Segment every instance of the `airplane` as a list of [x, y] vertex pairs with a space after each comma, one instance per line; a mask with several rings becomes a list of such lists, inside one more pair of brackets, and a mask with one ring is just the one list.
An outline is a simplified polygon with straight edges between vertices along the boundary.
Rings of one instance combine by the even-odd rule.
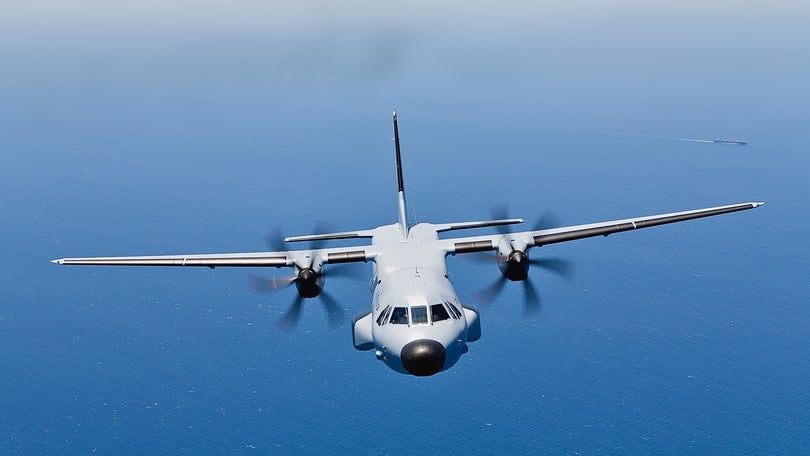
[[[364, 230], [286, 237], [284, 242], [312, 241], [320, 244], [309, 249], [264, 252], [79, 258], [64, 258], [51, 261], [58, 264], [76, 265], [185, 266], [226, 267], [259, 267], [292, 268], [295, 274], [284, 282], [295, 285], [298, 293], [294, 308], [297, 312], [303, 300], [319, 296], [324, 289], [327, 265], [371, 262], [373, 295], [370, 307], [357, 313], [351, 324], [354, 349], [374, 352], [376, 357], [396, 372], [418, 376], [430, 376], [453, 367], [469, 349], [468, 344], [481, 338], [480, 314], [474, 305], [461, 302], [449, 276], [446, 261], [448, 256], [478, 252], [494, 252], [503, 281], [526, 282], [530, 265], [538, 261], [529, 259], [529, 249], [548, 245], [751, 209], [761, 206], [764, 202], [751, 202], [595, 223], [509, 233], [507, 225], [522, 223], [523, 219], [509, 218], [468, 222], [410, 224], [406, 212], [406, 203], [396, 110], [393, 115], [397, 185], [398, 219], [396, 223]], [[497, 234], [449, 238], [440, 238], [439, 234], [447, 231], [497, 226], [501, 231]], [[366, 246], [322, 247], [322, 241], [371, 238]]]

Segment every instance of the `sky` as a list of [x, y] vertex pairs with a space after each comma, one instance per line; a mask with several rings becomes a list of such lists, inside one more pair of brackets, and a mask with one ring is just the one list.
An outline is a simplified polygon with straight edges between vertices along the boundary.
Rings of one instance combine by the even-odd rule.
[[[808, 289], [807, 127], [810, 123], [810, 39], [804, 2], [501, 2], [494, 4], [359, 1], [333, 2], [185, 1], [87, 2], [33, 1], [0, 7], [0, 198], [3, 253], [0, 259], [0, 347], [5, 359], [0, 376], [0, 446], [4, 453], [308, 453], [411, 454], [419, 452], [506, 454], [801, 454], [808, 449]], [[509, 201], [511, 215], [532, 221], [549, 208], [569, 225], [748, 201], [768, 202], [754, 211], [542, 248], [531, 253], [574, 260], [578, 269], [572, 282], [532, 271], [543, 301], [541, 313], [523, 316], [521, 289], [508, 288], [482, 312], [483, 336], [454, 368], [426, 380], [400, 375], [351, 346], [350, 319], [331, 330], [319, 302], [308, 303], [298, 328], [288, 333], [275, 325], [294, 295], [250, 293], [248, 275], [271, 276], [279, 271], [57, 267], [49, 259], [73, 256], [231, 252], [265, 250], [264, 236], [276, 226], [291, 235], [308, 233], [321, 219], [345, 230], [374, 228], [397, 218], [390, 109], [398, 109], [408, 201], [418, 221], [446, 222], [485, 219], [493, 206]], [[499, 274], [494, 266], [451, 257], [448, 262], [459, 296], [465, 302]], [[366, 282], [329, 278], [327, 287], [351, 316], [371, 303]], [[678, 141], [733, 137], [750, 141], [745, 147]]]

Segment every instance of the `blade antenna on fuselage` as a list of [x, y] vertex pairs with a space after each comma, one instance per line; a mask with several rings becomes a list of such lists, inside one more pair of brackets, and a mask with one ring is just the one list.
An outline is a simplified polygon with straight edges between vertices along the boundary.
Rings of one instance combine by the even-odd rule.
[[407, 239], [408, 235], [408, 229], [406, 208], [404, 188], [401, 160], [399, 135], [398, 130], [396, 110], [393, 110], [394, 138], [395, 142], [396, 160], [397, 179], [398, 189], [398, 215], [400, 228], [403, 235], [403, 239]]

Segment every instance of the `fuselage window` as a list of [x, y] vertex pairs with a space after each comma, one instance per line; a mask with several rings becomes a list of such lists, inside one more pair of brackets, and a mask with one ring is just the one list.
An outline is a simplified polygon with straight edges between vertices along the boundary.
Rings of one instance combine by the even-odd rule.
[[450, 319], [448, 312], [442, 304], [435, 304], [431, 306], [432, 321], [435, 322]]
[[427, 306], [415, 306], [411, 308], [411, 316], [412, 324], [428, 324]]
[[392, 316], [390, 322], [393, 324], [408, 324], [408, 309], [404, 307], [396, 307], [393, 309]]
[[378, 317], [376, 321], [379, 327], [385, 324], [385, 322], [387, 315], [390, 310], [390, 306], [386, 306], [383, 310]]

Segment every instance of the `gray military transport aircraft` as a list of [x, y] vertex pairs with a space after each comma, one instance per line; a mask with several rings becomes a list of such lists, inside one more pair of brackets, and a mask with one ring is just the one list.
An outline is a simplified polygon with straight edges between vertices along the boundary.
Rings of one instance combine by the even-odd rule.
[[[522, 223], [522, 219], [503, 218], [495, 220], [438, 224], [424, 223], [410, 225], [407, 217], [396, 110], [393, 115], [398, 194], [398, 222], [373, 229], [285, 238], [286, 242], [313, 241], [359, 238], [372, 238], [369, 245], [346, 247], [313, 247], [309, 249], [267, 252], [82, 258], [66, 258], [52, 261], [58, 264], [77, 265], [199, 266], [214, 267], [293, 267], [295, 275], [284, 282], [295, 285], [298, 294], [294, 308], [297, 313], [304, 298], [315, 298], [323, 291], [327, 265], [372, 261], [373, 273], [371, 281], [373, 292], [372, 305], [355, 316], [352, 325], [354, 347], [359, 350], [375, 350], [376, 357], [397, 372], [419, 376], [429, 376], [452, 367], [468, 349], [468, 344], [481, 338], [481, 325], [478, 311], [474, 306], [461, 303], [448, 275], [446, 260], [447, 255], [494, 251], [503, 281], [527, 281], [529, 267], [544, 260], [529, 260], [529, 248], [552, 244], [756, 208], [765, 203], [752, 202], [581, 225], [512, 232], [505, 229], [506, 225]], [[499, 234], [441, 239], [438, 234], [445, 231], [500, 226]]]

